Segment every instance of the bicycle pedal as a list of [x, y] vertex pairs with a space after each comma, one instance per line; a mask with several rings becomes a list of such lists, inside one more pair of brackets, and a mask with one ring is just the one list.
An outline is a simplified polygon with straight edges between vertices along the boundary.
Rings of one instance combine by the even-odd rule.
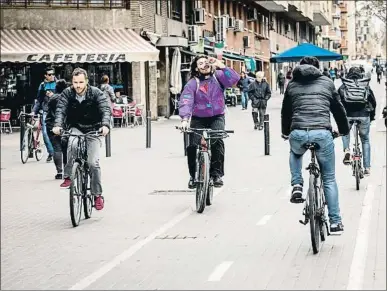
[[290, 199], [290, 202], [296, 204], [300, 204], [305, 202], [305, 199], [301, 198], [293, 198], [295, 199]]
[[307, 225], [309, 221], [306, 219], [305, 221], [301, 220], [299, 220], [300, 223], [304, 225]]

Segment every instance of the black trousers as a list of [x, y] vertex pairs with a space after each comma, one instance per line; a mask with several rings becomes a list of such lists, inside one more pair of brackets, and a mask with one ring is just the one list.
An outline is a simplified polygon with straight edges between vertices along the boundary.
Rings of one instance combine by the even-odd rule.
[[51, 130], [48, 131], [48, 135], [53, 147], [54, 151], [54, 155], [53, 155], [55, 167], [56, 167], [57, 173], [63, 173], [63, 165], [66, 165], [67, 161], [67, 139], [62, 139], [60, 136], [54, 135]]
[[[222, 139], [215, 139], [211, 141], [211, 154], [212, 152], [210, 172], [211, 177], [220, 177], [224, 176], [224, 162], [225, 148], [224, 143]], [[204, 118], [192, 117], [190, 127], [193, 128], [209, 128], [215, 130], [225, 130], [225, 118], [223, 114], [218, 116]], [[196, 150], [198, 145], [200, 145], [201, 137], [198, 135], [191, 133], [189, 140], [189, 145], [187, 148], [187, 155], [189, 172], [191, 177], [195, 177], [196, 163]]]
[[280, 94], [284, 94], [284, 83], [279, 83]]

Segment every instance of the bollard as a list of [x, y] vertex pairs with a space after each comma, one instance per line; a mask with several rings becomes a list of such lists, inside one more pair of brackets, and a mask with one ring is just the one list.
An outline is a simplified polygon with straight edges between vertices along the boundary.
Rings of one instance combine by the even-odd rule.
[[111, 157], [111, 129], [108, 134], [105, 137], [105, 141], [106, 153], [106, 157]]
[[146, 148], [151, 148], [151, 112], [149, 109], [146, 113]]
[[270, 144], [269, 127], [269, 114], [265, 114], [264, 117], [264, 141], [265, 151], [265, 155], [270, 155]]
[[183, 133], [184, 145], [184, 155], [187, 156], [187, 152], [188, 140], [189, 136], [187, 132], [185, 132]]

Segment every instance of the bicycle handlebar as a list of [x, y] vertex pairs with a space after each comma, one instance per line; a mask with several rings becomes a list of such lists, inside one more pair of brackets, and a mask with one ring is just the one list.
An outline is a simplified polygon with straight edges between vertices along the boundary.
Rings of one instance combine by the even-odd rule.
[[191, 132], [205, 131], [209, 133], [234, 133], [234, 130], [214, 130], [206, 128], [200, 129], [202, 128], [187, 128], [186, 130], [182, 130], [179, 126], [175, 126], [176, 128], [184, 132], [190, 133]]
[[99, 131], [93, 131], [83, 134], [73, 134], [69, 131], [62, 130], [60, 134], [60, 136], [65, 137], [71, 137], [69, 136], [76, 137], [80, 137], [85, 136], [83, 137], [89, 136], [94, 137], [98, 137], [102, 136], [102, 133]]
[[18, 119], [20, 119], [22, 115], [23, 116], [28, 116], [32, 118], [39, 118], [40, 116], [40, 114], [29, 113], [21, 112], [20, 113]]

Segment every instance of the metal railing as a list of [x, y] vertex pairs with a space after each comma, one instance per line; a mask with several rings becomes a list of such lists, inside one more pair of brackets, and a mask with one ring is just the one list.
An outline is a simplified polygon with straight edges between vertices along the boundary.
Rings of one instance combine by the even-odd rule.
[[127, 0], [0, 0], [1, 8], [53, 8], [70, 8], [83, 9], [87, 8], [98, 9], [104, 9], [125, 8]]

